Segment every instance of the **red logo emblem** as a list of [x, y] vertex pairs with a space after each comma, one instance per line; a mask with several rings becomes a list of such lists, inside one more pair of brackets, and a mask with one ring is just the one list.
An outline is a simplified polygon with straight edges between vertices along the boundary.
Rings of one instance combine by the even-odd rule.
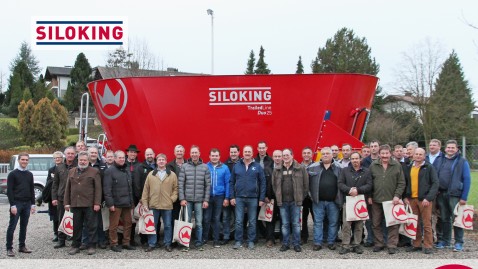
[[473, 220], [472, 216], [473, 214], [473, 210], [469, 209], [467, 209], [463, 211], [463, 215], [462, 222], [464, 227], [468, 229], [472, 228], [473, 224]]
[[64, 222], [63, 223], [63, 229], [67, 235], [72, 236], [73, 234], [73, 219], [70, 217], [66, 217]]
[[154, 218], [153, 214], [148, 214], [144, 216], [145, 228], [146, 231], [149, 232], [153, 232], [155, 231]]
[[188, 226], [183, 226], [179, 231], [179, 237], [180, 241], [184, 244], [189, 244], [191, 236], [192, 228]]
[[127, 90], [124, 84], [120, 78], [115, 80], [111, 80], [106, 83], [101, 83], [95, 82], [94, 87], [95, 97], [98, 101], [98, 107], [101, 112], [106, 118], [111, 120], [119, 117], [124, 111], [126, 107], [128, 99]]
[[[399, 203], [399, 204], [394, 205], [392, 209], [392, 213], [395, 219], [399, 220], [400, 221], [405, 221], [407, 219], [407, 215], [403, 207], [403, 203]], [[398, 207], [398, 209], [395, 208]]]
[[269, 207], [269, 203], [266, 207], [265, 213], [265, 217], [268, 219], [271, 219], [272, 218], [273, 210]]
[[354, 212], [356, 216], [362, 219], [364, 219], [368, 217], [369, 216], [366, 203], [365, 200], [358, 200], [354, 206]]
[[410, 222], [409, 224], [405, 224], [404, 226], [404, 230], [408, 235], [412, 236], [416, 236], [417, 231], [416, 222], [417, 224], [417, 219], [413, 218], [408, 218], [407, 220], [411, 221]]

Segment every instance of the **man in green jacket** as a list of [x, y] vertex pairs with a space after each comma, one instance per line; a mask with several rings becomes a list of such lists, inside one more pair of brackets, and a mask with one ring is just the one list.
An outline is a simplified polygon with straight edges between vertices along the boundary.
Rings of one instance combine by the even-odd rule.
[[[370, 166], [373, 181], [372, 204], [372, 223], [374, 235], [374, 252], [378, 252], [384, 249], [384, 244], [383, 233], [381, 224], [384, 218], [384, 213], [382, 204], [383, 202], [392, 200], [394, 204], [398, 204], [406, 187], [403, 170], [401, 164], [391, 158], [391, 149], [389, 145], [381, 145], [379, 151], [379, 159], [374, 161]], [[389, 254], [395, 254], [397, 251], [399, 225], [394, 225], [387, 228], [388, 232], [387, 246]]]

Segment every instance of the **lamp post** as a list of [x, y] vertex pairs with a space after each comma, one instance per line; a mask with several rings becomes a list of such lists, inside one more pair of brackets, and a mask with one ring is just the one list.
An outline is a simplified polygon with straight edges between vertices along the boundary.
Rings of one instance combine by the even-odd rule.
[[208, 16], [209, 15], [211, 15], [211, 74], [214, 74], [214, 30], [213, 23], [214, 17], [213, 10], [209, 9], [207, 11]]

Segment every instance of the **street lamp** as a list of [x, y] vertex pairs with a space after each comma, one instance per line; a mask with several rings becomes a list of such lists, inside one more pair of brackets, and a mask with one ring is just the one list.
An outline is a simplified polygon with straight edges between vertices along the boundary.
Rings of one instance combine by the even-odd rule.
[[214, 32], [213, 23], [214, 17], [213, 10], [209, 9], [207, 11], [208, 16], [209, 15], [211, 15], [211, 74], [214, 74]]

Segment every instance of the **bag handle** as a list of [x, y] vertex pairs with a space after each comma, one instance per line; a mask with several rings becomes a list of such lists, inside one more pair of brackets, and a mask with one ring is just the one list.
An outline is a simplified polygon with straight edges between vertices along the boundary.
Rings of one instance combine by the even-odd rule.
[[[189, 222], [188, 214], [187, 205], [185, 206], [181, 206], [181, 208], [179, 214], [179, 221], [182, 221]], [[185, 209], [184, 211], [182, 210]], [[184, 212], [184, 216], [183, 214]]]
[[454, 215], [457, 216], [458, 214], [458, 208], [460, 204], [458, 203], [457, 203], [454, 209]]
[[412, 207], [407, 204], [405, 207], [405, 211], [411, 214], [413, 214], [413, 212]]

